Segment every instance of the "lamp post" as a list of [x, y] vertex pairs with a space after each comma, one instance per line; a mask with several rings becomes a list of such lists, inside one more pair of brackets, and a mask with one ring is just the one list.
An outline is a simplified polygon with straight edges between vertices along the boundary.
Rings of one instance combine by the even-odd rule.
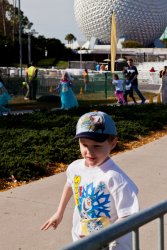
[[45, 57], [47, 57], [48, 53], [46, 46], [45, 49]]
[[35, 34], [37, 34], [39, 33], [34, 30], [32, 30], [28, 32], [28, 63], [31, 64], [31, 36]]
[[28, 62], [30, 65], [31, 61], [31, 34], [32, 33], [28, 32]]
[[78, 52], [80, 56], [80, 69], [82, 69], [82, 52], [81, 48]]
[[22, 78], [22, 21], [20, 9], [21, 8], [20, 1], [21, 0], [18, 0], [18, 13], [19, 27], [19, 51], [20, 65], [20, 75]]

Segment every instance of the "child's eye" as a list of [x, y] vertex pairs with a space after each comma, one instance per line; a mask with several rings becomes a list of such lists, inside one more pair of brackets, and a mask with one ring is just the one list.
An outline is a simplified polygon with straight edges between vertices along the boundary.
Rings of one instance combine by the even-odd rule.
[[97, 148], [101, 147], [101, 145], [94, 145], [95, 148]]

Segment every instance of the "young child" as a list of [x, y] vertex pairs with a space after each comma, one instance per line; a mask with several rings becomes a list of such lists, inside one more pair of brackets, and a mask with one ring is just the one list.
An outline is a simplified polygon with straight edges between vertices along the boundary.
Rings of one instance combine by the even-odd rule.
[[[80, 149], [83, 159], [79, 159], [73, 162], [68, 166], [67, 173], [67, 181], [65, 185], [59, 205], [55, 214], [42, 226], [41, 230], [46, 230], [50, 227], [56, 229], [62, 219], [67, 204], [73, 194], [75, 201], [75, 208], [73, 218], [72, 236], [74, 241], [78, 240], [94, 232], [106, 227], [111, 224], [116, 222], [139, 211], [138, 199], [137, 196], [138, 190], [136, 186], [132, 181], [113, 161], [110, 157], [110, 153], [117, 143], [117, 133], [115, 124], [111, 117], [105, 113], [100, 111], [83, 114], [78, 121], [76, 131], [76, 136], [79, 140]], [[126, 235], [111, 243], [111, 250], [132, 250], [132, 244], [131, 233]]]
[[61, 102], [61, 108], [63, 109], [67, 109], [67, 110], [71, 108], [78, 107], [78, 103], [77, 99], [72, 90], [72, 85], [71, 80], [70, 80], [67, 72], [63, 72], [62, 74], [62, 78], [59, 84], [57, 89], [60, 94]]
[[29, 84], [25, 81], [23, 82], [22, 83], [24, 90], [24, 100], [29, 100]]
[[130, 76], [128, 75], [125, 76], [125, 81], [124, 82], [125, 86], [124, 99], [126, 104], [128, 104], [127, 96], [129, 95], [129, 97], [131, 97], [136, 105], [136, 103], [137, 103], [133, 94], [133, 90], [130, 78]]
[[123, 80], [120, 80], [118, 74], [114, 74], [113, 78], [113, 82], [112, 82], [115, 86], [116, 90], [115, 93], [115, 97], [116, 95], [119, 104], [125, 104], [125, 102], [123, 94]]
[[10, 109], [6, 107], [5, 107], [12, 98], [9, 94], [7, 90], [3, 84], [3, 81], [0, 76], [0, 115], [2, 115], [4, 111], [5, 112], [10, 113]]
[[84, 92], [87, 92], [87, 86], [89, 82], [89, 79], [88, 70], [85, 68], [82, 74], [84, 85]]

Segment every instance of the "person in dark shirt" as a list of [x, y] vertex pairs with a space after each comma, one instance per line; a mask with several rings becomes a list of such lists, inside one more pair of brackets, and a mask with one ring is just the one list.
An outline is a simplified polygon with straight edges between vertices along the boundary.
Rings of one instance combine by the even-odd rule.
[[145, 98], [140, 91], [138, 87], [138, 81], [137, 77], [138, 75], [138, 71], [136, 67], [136, 66], [133, 65], [133, 59], [131, 58], [127, 61], [128, 65], [128, 66], [124, 68], [123, 73], [126, 77], [128, 75], [132, 85], [133, 90], [134, 90], [141, 100], [141, 104], [144, 104], [146, 100]]

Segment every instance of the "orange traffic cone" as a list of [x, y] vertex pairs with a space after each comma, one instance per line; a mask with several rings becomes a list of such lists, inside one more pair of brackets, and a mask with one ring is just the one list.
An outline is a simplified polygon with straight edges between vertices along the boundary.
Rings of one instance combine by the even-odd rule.
[[83, 88], [81, 86], [80, 91], [81, 96], [83, 93]]
[[53, 91], [53, 90], [52, 86], [50, 86], [49, 91], [51, 94]]

